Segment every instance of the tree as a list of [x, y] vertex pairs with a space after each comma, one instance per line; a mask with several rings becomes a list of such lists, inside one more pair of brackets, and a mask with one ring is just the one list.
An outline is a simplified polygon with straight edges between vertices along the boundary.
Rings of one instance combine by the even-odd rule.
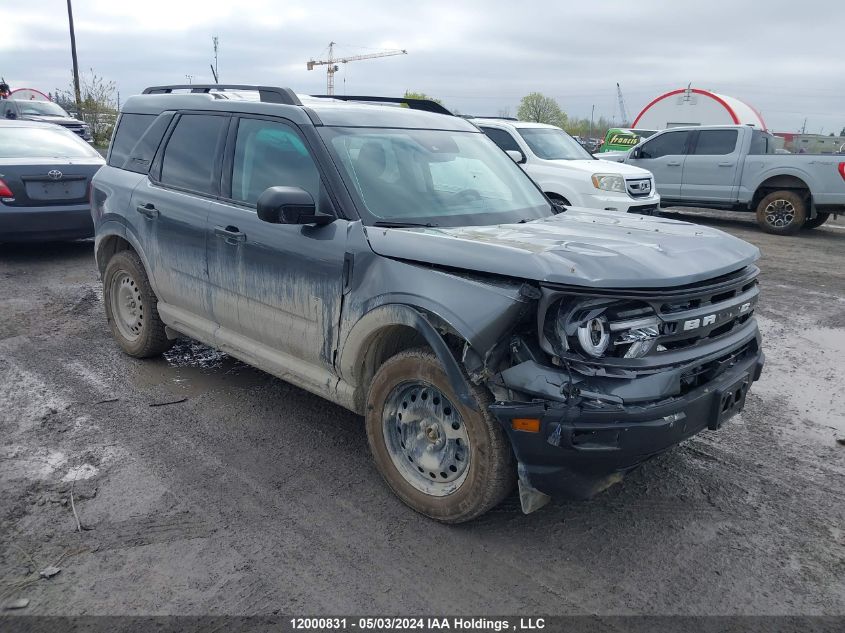
[[845, 136], [845, 127], [843, 127], [839, 134], [841, 136]]
[[415, 92], [410, 90], [406, 90], [403, 98], [414, 99], [430, 100], [442, 105], [443, 105], [441, 100], [437, 98], [428, 95], [422, 92]]
[[[88, 73], [83, 73], [80, 82], [80, 87], [82, 112], [76, 112], [76, 116], [85, 122], [90, 127], [95, 145], [104, 146], [109, 143], [116, 119], [117, 114], [115, 94], [116, 90], [116, 83], [97, 75], [91, 67]], [[56, 102], [67, 109], [75, 110], [75, 100], [73, 96], [73, 88], [71, 83], [71, 89], [66, 91], [56, 91]]]
[[563, 127], [566, 123], [567, 119], [566, 114], [562, 112], [559, 105], [553, 98], [545, 96], [538, 92], [534, 92], [522, 98], [518, 110], [517, 115], [520, 120], [549, 124]]

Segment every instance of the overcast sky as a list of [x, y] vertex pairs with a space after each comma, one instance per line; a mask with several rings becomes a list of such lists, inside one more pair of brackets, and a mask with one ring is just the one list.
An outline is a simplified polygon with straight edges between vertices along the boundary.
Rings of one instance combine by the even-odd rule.
[[[740, 98], [760, 110], [773, 131], [795, 131], [807, 120], [807, 131], [839, 132], [845, 125], [845, 71], [843, 65], [845, 2], [838, 0], [730, 0], [685, 1], [662, 0], [538, 2], [486, 0], [477, 2], [316, 0], [308, 2], [274, 0], [73, 0], [79, 65], [115, 82], [123, 99], [149, 85], [185, 82], [189, 73], [195, 82], [211, 82], [212, 35], [218, 35], [220, 81], [288, 86], [301, 93], [325, 93], [325, 66], [307, 72], [305, 62], [324, 53], [330, 39], [338, 42], [340, 54], [351, 55], [391, 48], [408, 49], [408, 55], [348, 63], [336, 75], [336, 92], [398, 95], [409, 89], [435, 95], [464, 114], [496, 114], [506, 108], [514, 115], [521, 97], [535, 90], [554, 97], [569, 115], [589, 116], [593, 104], [597, 115], [619, 118], [615, 86], [620, 81], [631, 118], [657, 94], [689, 84]], [[0, 0], [0, 74], [14, 87], [32, 87], [47, 92], [69, 85], [71, 62], [65, 0]]]

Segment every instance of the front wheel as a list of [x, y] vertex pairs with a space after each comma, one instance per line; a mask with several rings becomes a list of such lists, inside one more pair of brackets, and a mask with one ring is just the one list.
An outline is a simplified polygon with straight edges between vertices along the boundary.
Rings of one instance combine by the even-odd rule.
[[388, 485], [401, 500], [417, 512], [446, 523], [459, 523], [473, 519], [498, 504], [513, 488], [515, 477], [511, 451], [503, 430], [487, 411], [491, 398], [484, 389], [470, 384], [470, 389], [479, 410], [468, 407], [458, 399], [442, 366], [434, 354], [425, 350], [409, 350], [398, 354], [384, 363], [375, 374], [368, 393], [365, 421], [369, 445], [377, 467]]
[[827, 212], [817, 212], [816, 218], [807, 219], [803, 226], [804, 229], [812, 229], [817, 228], [824, 224], [829, 218], [831, 214]]
[[773, 192], [765, 196], [757, 205], [756, 214], [758, 225], [766, 232], [779, 235], [788, 235], [795, 234], [804, 225], [807, 214], [807, 205], [805, 200], [798, 192], [783, 190]]

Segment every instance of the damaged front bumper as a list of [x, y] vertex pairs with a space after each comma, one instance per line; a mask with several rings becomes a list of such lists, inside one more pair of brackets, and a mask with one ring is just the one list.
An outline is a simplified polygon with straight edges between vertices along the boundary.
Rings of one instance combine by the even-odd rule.
[[[714, 430], [742, 409], [750, 385], [760, 377], [764, 361], [758, 334], [729, 365], [711, 381], [678, 395], [642, 403], [619, 397], [616, 402], [599, 403], [587, 397], [554, 399], [546, 398], [520, 402], [498, 402], [490, 406], [490, 411], [498, 419], [509, 436], [519, 467], [521, 497], [526, 511], [540, 507], [544, 495], [589, 498], [616, 482], [637, 465], [707, 428]], [[540, 420], [538, 432], [517, 430], [513, 420]], [[567, 373], [559, 369], [545, 368], [557, 372], [561, 382], [567, 381]], [[547, 376], [542, 382], [549, 384]]]

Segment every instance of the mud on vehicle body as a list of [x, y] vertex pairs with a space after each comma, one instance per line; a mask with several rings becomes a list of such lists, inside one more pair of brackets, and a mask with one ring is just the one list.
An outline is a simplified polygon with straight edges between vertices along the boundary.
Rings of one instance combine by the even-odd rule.
[[261, 100], [236, 98], [245, 87], [165, 87], [126, 101], [107, 165], [97, 176], [92, 190], [97, 262], [104, 275], [106, 307], [114, 336], [127, 353], [141, 357], [159, 353], [179, 334], [197, 339], [363, 415], [375, 463], [391, 489], [416, 511], [445, 522], [467, 521], [498, 504], [518, 481], [523, 510], [532, 512], [557, 493], [589, 498], [642, 462], [704, 428], [715, 429], [742, 407], [750, 384], [760, 376], [763, 358], [753, 313], [757, 298], [757, 248], [716, 230], [674, 221], [554, 206], [518, 167], [475, 127], [431, 102], [398, 98], [407, 108], [299, 96], [286, 89], [254, 87]]

